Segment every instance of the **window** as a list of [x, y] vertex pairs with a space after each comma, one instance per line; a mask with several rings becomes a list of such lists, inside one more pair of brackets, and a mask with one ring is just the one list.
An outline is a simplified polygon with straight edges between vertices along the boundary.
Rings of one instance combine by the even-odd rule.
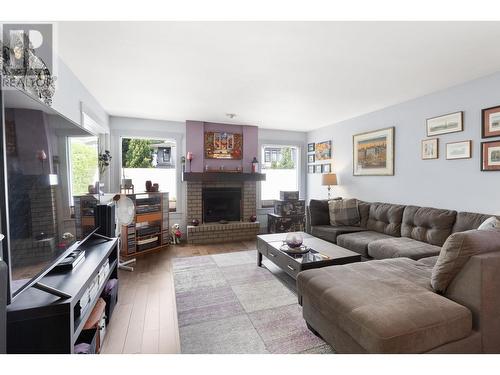
[[98, 137], [68, 137], [69, 155], [69, 164], [71, 192], [70, 197], [70, 205], [73, 205], [73, 196], [84, 195], [89, 192], [89, 184], [99, 180], [98, 163]]
[[272, 206], [274, 200], [279, 199], [279, 191], [299, 190], [299, 159], [298, 161], [299, 150], [297, 146], [265, 145], [261, 148], [264, 156], [264, 162], [262, 166], [262, 172], [266, 174], [266, 181], [261, 181], [261, 199], [263, 207], [267, 207]]
[[149, 180], [160, 185], [158, 190], [169, 193], [169, 203], [170, 211], [176, 211], [177, 193], [176, 147], [176, 140], [164, 139], [126, 138], [121, 138], [122, 156], [122, 167], [121, 174], [122, 178], [131, 179], [136, 193], [145, 192], [145, 183]]

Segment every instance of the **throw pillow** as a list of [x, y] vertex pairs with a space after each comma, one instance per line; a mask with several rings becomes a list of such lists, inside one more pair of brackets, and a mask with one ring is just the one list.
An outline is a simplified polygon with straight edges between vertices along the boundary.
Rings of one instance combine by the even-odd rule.
[[444, 293], [449, 285], [467, 262], [471, 256], [482, 253], [496, 251], [500, 251], [500, 231], [469, 230], [471, 231], [459, 232], [455, 233], [448, 237], [441, 250], [437, 261], [433, 269], [431, 277], [431, 285], [434, 290], [439, 293]]
[[328, 202], [329, 208], [330, 224], [333, 226], [346, 225], [359, 225], [360, 221], [360, 216], [358, 208], [358, 201], [355, 199], [345, 199], [343, 200], [331, 200]]
[[498, 218], [494, 217], [490, 217], [481, 224], [478, 228], [478, 230], [499, 230], [500, 232], [500, 221]]

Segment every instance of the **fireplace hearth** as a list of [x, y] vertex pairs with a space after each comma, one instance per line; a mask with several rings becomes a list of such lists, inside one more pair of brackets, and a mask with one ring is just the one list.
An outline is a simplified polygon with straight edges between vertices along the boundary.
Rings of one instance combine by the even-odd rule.
[[202, 199], [203, 221], [205, 223], [224, 221], [241, 221], [241, 201], [242, 195], [241, 188], [234, 188], [228, 187], [222, 188], [216, 187], [218, 188], [202, 188]]

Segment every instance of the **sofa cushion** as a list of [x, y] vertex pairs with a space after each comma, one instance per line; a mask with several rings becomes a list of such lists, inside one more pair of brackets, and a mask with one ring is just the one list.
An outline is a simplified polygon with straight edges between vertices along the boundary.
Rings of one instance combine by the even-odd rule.
[[[483, 222], [489, 218], [495, 215], [490, 215], [477, 213], [465, 212], [458, 212], [455, 223], [452, 230], [453, 233], [458, 232], [462, 232], [470, 230], [477, 229]], [[500, 219], [500, 216], [496, 216], [496, 217]]]
[[431, 284], [436, 292], [444, 293], [451, 282], [460, 271], [471, 256], [478, 254], [496, 251], [500, 251], [500, 232], [496, 231], [487, 231], [472, 230], [464, 232], [459, 232], [455, 233], [449, 237], [443, 246], [437, 261], [433, 269], [431, 280]]
[[309, 203], [309, 207], [308, 207], [310, 218], [310, 226], [323, 225], [329, 225], [330, 223], [329, 213], [328, 200], [321, 200], [311, 199]]
[[342, 200], [331, 200], [328, 202], [329, 210], [330, 225], [334, 226], [343, 225], [359, 225], [360, 221], [360, 215], [358, 209], [358, 203], [356, 199], [344, 199]]
[[427, 243], [404, 237], [396, 238], [383, 239], [371, 242], [368, 245], [368, 255], [376, 259], [382, 259], [402, 257], [410, 258], [416, 260], [427, 257], [439, 255], [441, 248], [438, 246], [431, 245]]
[[394, 237], [401, 237], [401, 225], [403, 213], [405, 206], [385, 203], [370, 203], [369, 217], [366, 226], [369, 230], [390, 235]]
[[371, 353], [422, 353], [444, 344], [461, 339], [469, 335], [472, 329], [471, 312], [465, 307], [433, 292], [413, 280], [409, 281], [404, 275], [412, 274], [415, 279], [420, 278], [428, 284], [431, 268], [418, 262], [403, 258], [364, 262], [304, 271], [298, 274], [298, 284], [299, 295], [307, 295], [307, 299], [324, 317], [340, 327], [362, 347]]
[[338, 226], [324, 225], [315, 226], [311, 227], [311, 234], [314, 236], [333, 243], [336, 243], [337, 239], [337, 236], [343, 234], [363, 231], [366, 230], [358, 226]]
[[480, 230], [500, 230], [500, 219], [499, 219], [495, 217], [490, 217], [481, 224], [477, 229]]
[[422, 264], [430, 267], [434, 267], [436, 263], [439, 256], [437, 254], [436, 256], [428, 257], [420, 259], [418, 262]]
[[344, 234], [337, 236], [337, 245], [358, 253], [365, 257], [368, 256], [368, 244], [371, 242], [382, 239], [393, 238], [386, 234], [381, 233], [372, 231], [363, 231], [361, 232]]
[[406, 206], [403, 215], [401, 231], [401, 236], [408, 237], [418, 241], [426, 242], [432, 245], [442, 246], [450, 234], [456, 218], [456, 211], [424, 207], [410, 206]]

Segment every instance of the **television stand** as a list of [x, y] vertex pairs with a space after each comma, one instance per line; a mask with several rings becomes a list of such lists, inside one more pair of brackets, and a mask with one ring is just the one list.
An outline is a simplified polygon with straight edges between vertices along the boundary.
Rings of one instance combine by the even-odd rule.
[[[94, 235], [79, 246], [86, 254], [85, 261], [72, 270], [61, 273], [49, 273], [41, 279], [39, 284], [20, 293], [7, 308], [7, 353], [26, 354], [67, 354], [74, 353], [74, 347], [82, 331], [109, 279], [118, 279], [118, 254], [117, 239], [107, 240]], [[106, 276], [99, 277], [101, 269], [109, 263], [109, 271]], [[70, 296], [61, 296], [58, 292], [66, 294]]]
[[68, 299], [72, 297], [72, 296], [60, 290], [47, 285], [39, 282], [38, 282], [31, 286], [34, 288], [42, 291], [56, 296], [61, 298], [62, 299]]

